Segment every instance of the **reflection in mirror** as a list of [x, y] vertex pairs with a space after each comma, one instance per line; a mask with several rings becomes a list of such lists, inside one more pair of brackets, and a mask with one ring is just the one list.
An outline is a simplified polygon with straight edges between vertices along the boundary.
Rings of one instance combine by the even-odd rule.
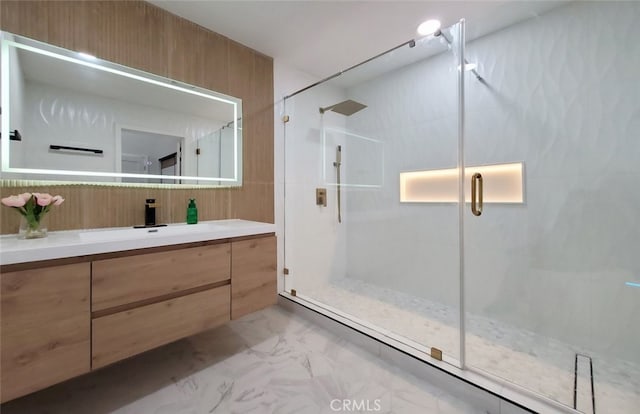
[[[213, 132], [198, 139], [196, 152], [197, 158], [196, 164], [198, 176], [210, 176], [227, 177], [234, 176], [235, 172], [236, 164], [233, 162], [234, 158], [233, 154], [236, 149], [234, 145], [234, 124], [237, 124], [237, 129], [242, 131], [242, 121], [240, 118], [237, 123], [231, 122], [223, 126], [218, 130]], [[242, 143], [240, 140], [238, 152], [242, 153]]]
[[22, 140], [0, 140], [3, 178], [95, 182], [236, 186], [242, 183], [241, 103], [239, 99], [160, 77], [4, 32], [2, 36], [2, 136], [9, 136], [10, 131], [18, 130]]
[[[184, 137], [173, 136], [150, 132], [123, 128], [121, 132], [122, 151], [121, 156], [121, 172], [131, 174], [157, 175], [168, 176], [181, 176], [181, 160]], [[175, 184], [177, 180], [166, 178], [161, 179], [124, 177], [122, 182], [155, 183]]]

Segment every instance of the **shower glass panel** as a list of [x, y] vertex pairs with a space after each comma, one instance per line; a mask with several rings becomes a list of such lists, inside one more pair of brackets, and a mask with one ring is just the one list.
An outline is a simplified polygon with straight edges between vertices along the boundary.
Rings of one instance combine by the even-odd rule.
[[[379, 56], [337, 76], [285, 99], [285, 112], [289, 119], [285, 126], [285, 251], [285, 290], [307, 301], [426, 353], [433, 347], [441, 350], [445, 361], [459, 366], [460, 354], [459, 182], [457, 171], [459, 155], [458, 139], [459, 133], [460, 25], [441, 30], [442, 35], [425, 37]], [[453, 169], [443, 190], [450, 195], [444, 200], [437, 184], [442, 169]], [[326, 206], [321, 191], [326, 189]]]
[[[464, 147], [467, 177], [476, 170], [471, 166], [523, 162], [523, 178], [523, 201], [492, 202], [485, 199], [481, 216], [473, 216], [468, 205], [464, 214], [466, 366], [496, 376], [587, 413], [637, 413], [640, 408], [640, 257], [639, 253], [640, 173], [640, 83], [638, 79], [640, 25], [640, 4], [632, 2], [572, 2], [541, 15], [467, 43], [467, 60], [477, 64], [485, 83], [466, 73], [466, 129]], [[485, 175], [483, 185], [486, 193], [496, 181]]]

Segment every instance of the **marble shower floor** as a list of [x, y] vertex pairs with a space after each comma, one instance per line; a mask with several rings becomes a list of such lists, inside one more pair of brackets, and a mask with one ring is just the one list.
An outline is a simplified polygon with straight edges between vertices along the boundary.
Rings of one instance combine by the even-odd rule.
[[[560, 341], [479, 316], [468, 316], [466, 322], [467, 364], [498, 376], [569, 406], [573, 406], [574, 360], [575, 352], [585, 352]], [[298, 289], [300, 294], [425, 346], [438, 348], [453, 358], [459, 359], [459, 314], [457, 309], [410, 295], [363, 282], [356, 279], [345, 278], [332, 280], [331, 283], [311, 288]], [[596, 413], [634, 414], [640, 412], [640, 366], [628, 362], [608, 358], [598, 355], [592, 355], [594, 366]], [[590, 391], [586, 389], [578, 397], [578, 401], [583, 401], [586, 412], [590, 412]]]
[[288, 311], [275, 306], [193, 337], [173, 343], [103, 369], [4, 404], [1, 408], [2, 414], [95, 414], [118, 413], [122, 414], [291, 413], [333, 413], [330, 406], [332, 399], [370, 400], [370, 408], [379, 398], [382, 413], [440, 414], [482, 413], [437, 387], [400, 370], [353, 344]]

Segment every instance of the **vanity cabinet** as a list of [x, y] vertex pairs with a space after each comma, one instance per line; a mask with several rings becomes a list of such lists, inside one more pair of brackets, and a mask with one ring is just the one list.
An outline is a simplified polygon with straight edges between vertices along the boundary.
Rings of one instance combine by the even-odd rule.
[[77, 263], [73, 264], [2, 273], [0, 277], [1, 285], [0, 297], [1, 307], [0, 329], [1, 363], [0, 392], [2, 402], [7, 401], [90, 371], [90, 263]]
[[93, 261], [92, 274], [92, 311], [94, 312], [163, 296], [178, 292], [213, 284], [230, 279], [231, 269], [230, 270], [231, 253], [230, 242], [196, 247]]
[[229, 285], [214, 288], [180, 297], [135, 308], [94, 319], [92, 333], [92, 369], [96, 369], [137, 354], [223, 324], [229, 320], [229, 308], [230, 304]]
[[230, 320], [231, 242], [192, 247], [93, 261], [92, 280], [92, 369], [96, 369], [151, 349], [220, 325]]
[[234, 319], [276, 303], [276, 238], [272, 233], [252, 236], [165, 246], [6, 266], [1, 266], [1, 379], [2, 403], [146, 351], [218, 326]]
[[276, 254], [276, 240], [274, 236], [232, 242], [232, 272], [231, 295], [231, 318], [235, 319], [277, 303], [277, 288], [276, 273], [277, 269]]

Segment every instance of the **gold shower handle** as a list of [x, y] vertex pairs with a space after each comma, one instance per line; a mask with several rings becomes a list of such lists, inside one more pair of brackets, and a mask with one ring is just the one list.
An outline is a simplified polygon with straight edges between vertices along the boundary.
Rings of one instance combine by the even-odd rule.
[[481, 173], [474, 173], [471, 178], [471, 210], [473, 215], [478, 216], [482, 215], [483, 205], [483, 179]]

